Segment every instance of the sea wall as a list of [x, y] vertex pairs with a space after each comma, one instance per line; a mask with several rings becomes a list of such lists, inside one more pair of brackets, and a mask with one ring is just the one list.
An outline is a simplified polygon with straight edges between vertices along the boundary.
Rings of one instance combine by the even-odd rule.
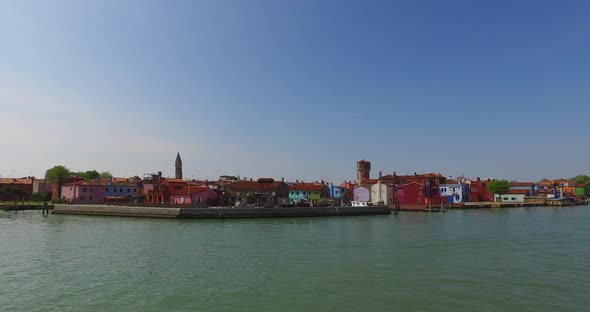
[[181, 208], [162, 208], [140, 207], [111, 206], [107, 205], [55, 205], [52, 213], [57, 214], [67, 214], [90, 215], [115, 216], [143, 217], [166, 218], [178, 218]]
[[202, 219], [211, 218], [266, 218], [289, 217], [310, 217], [333, 216], [347, 216], [391, 214], [390, 208], [383, 206], [371, 206], [369, 207], [299, 207], [277, 208], [193, 208], [181, 209], [179, 217], [182, 218]]
[[145, 207], [111, 206], [107, 205], [55, 205], [52, 213], [59, 214], [94, 215], [111, 216], [149, 217], [160, 218], [206, 219], [257, 218], [296, 217], [348, 216], [373, 215], [383, 215], [392, 213], [387, 206], [354, 207], [301, 207], [279, 208], [167, 208]]

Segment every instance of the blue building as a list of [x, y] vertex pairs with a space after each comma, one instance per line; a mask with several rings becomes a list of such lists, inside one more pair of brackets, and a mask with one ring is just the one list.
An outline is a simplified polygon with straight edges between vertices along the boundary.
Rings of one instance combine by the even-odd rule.
[[452, 204], [465, 202], [469, 202], [469, 186], [466, 184], [442, 184], [439, 186], [441, 198], [447, 197], [447, 203]]
[[140, 194], [139, 188], [136, 183], [130, 182], [126, 179], [118, 178], [109, 178], [106, 186], [105, 193], [104, 197], [127, 197]]
[[342, 187], [331, 184], [330, 187], [330, 197], [333, 198], [340, 198], [344, 195], [346, 194], [346, 190]]

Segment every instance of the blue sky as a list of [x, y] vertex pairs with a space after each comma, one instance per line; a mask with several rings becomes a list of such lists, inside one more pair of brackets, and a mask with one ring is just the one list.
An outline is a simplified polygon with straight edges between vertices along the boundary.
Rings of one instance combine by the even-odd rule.
[[341, 181], [355, 178], [355, 162], [363, 157], [373, 162], [373, 176], [380, 170], [387, 173], [439, 172], [448, 176], [491, 177], [525, 180], [589, 174], [590, 52], [590, 4], [586, 1], [222, 1], [1, 1], [0, 6], [0, 176], [42, 175], [47, 168], [60, 163], [74, 170], [101, 169], [123, 176], [159, 171], [172, 176], [176, 151], [182, 153], [186, 177], [211, 179], [225, 173], [251, 177], [272, 176], [276, 178]]

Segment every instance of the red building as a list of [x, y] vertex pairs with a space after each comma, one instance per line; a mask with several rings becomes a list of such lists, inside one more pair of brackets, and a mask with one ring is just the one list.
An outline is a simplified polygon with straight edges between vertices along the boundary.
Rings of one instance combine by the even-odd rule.
[[470, 202], [494, 202], [494, 195], [489, 192], [487, 187], [489, 182], [491, 181], [490, 179], [482, 180], [478, 177], [476, 181], [472, 181], [470, 185]]
[[395, 198], [397, 202], [401, 205], [425, 205], [425, 196], [424, 187], [422, 184], [415, 182], [410, 182], [410, 183], [402, 185], [396, 188], [395, 193]]
[[29, 195], [33, 193], [33, 189], [34, 177], [26, 177], [22, 178], [0, 178], [0, 189], [2, 189], [6, 187], [15, 187], [20, 189], [27, 193]]

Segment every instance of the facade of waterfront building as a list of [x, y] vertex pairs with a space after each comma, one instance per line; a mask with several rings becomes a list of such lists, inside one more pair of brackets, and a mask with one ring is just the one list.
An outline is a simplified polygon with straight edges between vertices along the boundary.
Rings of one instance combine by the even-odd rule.
[[21, 189], [28, 194], [34, 193], [33, 192], [33, 186], [35, 178], [33, 177], [24, 177], [22, 178], [0, 178], [0, 188], [3, 188], [9, 186], [19, 188]]
[[104, 197], [117, 197], [126, 198], [132, 196], [137, 195], [141, 193], [141, 188], [137, 184], [133, 182], [129, 182], [129, 180], [125, 178], [108, 178], [107, 184], [105, 188], [105, 192]]
[[33, 187], [32, 192], [34, 193], [38, 193], [40, 192], [45, 193], [52, 194], [54, 190], [54, 185], [51, 183], [49, 183], [42, 179], [34, 179], [33, 182]]
[[202, 207], [209, 206], [211, 202], [217, 198], [217, 193], [213, 190], [208, 187], [203, 185], [199, 185], [187, 184], [188, 185], [183, 185], [180, 189], [176, 190], [172, 196], [171, 194], [170, 201], [171, 204], [182, 204]]
[[295, 189], [293, 185], [292, 185], [290, 186], [289, 187], [289, 200], [291, 204], [309, 203], [308, 202], [308, 198], [307, 191], [306, 191]]
[[105, 188], [108, 182], [101, 180], [96, 180], [94, 181], [76, 181], [72, 183], [66, 184], [62, 186], [61, 199], [68, 203], [83, 204], [100, 204], [104, 203]]
[[371, 190], [365, 187], [361, 186], [356, 186], [353, 191], [353, 195], [354, 201], [363, 202], [367, 202], [367, 203], [371, 201]]
[[444, 200], [446, 197], [446, 202], [450, 204], [454, 204], [458, 203], [467, 202], [469, 201], [469, 185], [456, 183], [457, 184], [442, 184], [439, 186], [440, 190], [440, 195]]
[[227, 186], [226, 196], [224, 194], [224, 202], [232, 205], [243, 206], [272, 206], [289, 205], [289, 186], [283, 181], [276, 181], [271, 178], [262, 178], [255, 181], [237, 181]]
[[496, 202], [513, 203], [524, 203], [525, 201], [525, 197], [528, 195], [522, 194], [518, 194], [514, 193], [512, 194], [506, 194], [502, 195], [496, 194], [495, 195]]
[[490, 202], [494, 201], [494, 194], [490, 193], [487, 187], [488, 183], [491, 181], [490, 179], [484, 180], [478, 177], [477, 180], [471, 182], [469, 191], [470, 195], [470, 202]]
[[430, 185], [431, 186], [436, 186], [446, 183], [446, 177], [445, 177], [438, 173], [427, 173], [421, 174], [415, 173], [412, 175], [398, 175], [394, 172], [395, 173], [383, 176], [379, 179], [382, 183], [390, 185], [394, 185], [398, 186], [414, 182], [422, 184], [424, 186]]
[[325, 192], [324, 188], [328, 187], [323, 183], [310, 183], [300, 182], [289, 186], [289, 200], [291, 204], [306, 203], [313, 205], [317, 204], [323, 196]]
[[346, 190], [344, 187], [331, 184], [330, 185], [330, 195], [328, 195], [332, 198], [340, 198], [344, 196], [346, 192]]
[[396, 187], [395, 194], [395, 198], [398, 203], [402, 205], [422, 205], [426, 204], [426, 198], [425, 194], [424, 187], [421, 183], [415, 182], [409, 182], [411, 183], [404, 184]]
[[388, 205], [394, 205], [394, 190], [393, 186], [380, 183], [376, 184], [372, 185], [370, 190], [371, 192], [371, 202], [375, 205], [381, 204]]
[[509, 182], [510, 188], [508, 189], [513, 190], [525, 190], [527, 191], [527, 195], [532, 195], [536, 190], [537, 189], [535, 183], [531, 182]]

